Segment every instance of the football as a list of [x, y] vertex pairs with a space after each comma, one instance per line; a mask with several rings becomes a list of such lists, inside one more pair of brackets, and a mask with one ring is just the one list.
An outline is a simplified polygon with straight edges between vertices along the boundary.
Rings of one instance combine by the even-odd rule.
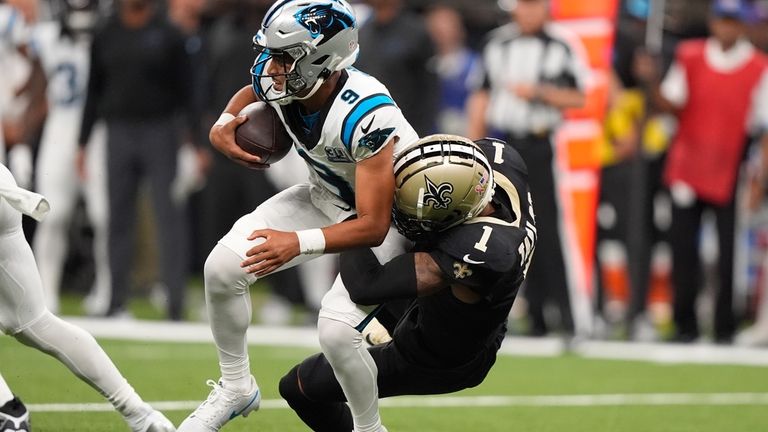
[[285, 157], [293, 145], [293, 141], [286, 131], [276, 111], [265, 102], [255, 102], [245, 107], [238, 115], [246, 115], [247, 120], [235, 129], [235, 140], [239, 147], [251, 154], [261, 157], [264, 164], [272, 164]]

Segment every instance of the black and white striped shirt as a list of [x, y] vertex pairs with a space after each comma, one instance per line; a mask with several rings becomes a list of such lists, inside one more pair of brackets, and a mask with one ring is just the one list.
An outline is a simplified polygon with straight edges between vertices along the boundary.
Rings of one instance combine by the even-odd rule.
[[486, 116], [486, 122], [491, 129], [512, 135], [523, 136], [527, 134], [537, 134], [555, 129], [562, 120], [562, 114], [558, 109], [540, 102], [530, 102], [516, 96], [512, 89], [517, 84], [548, 84], [563, 88], [577, 88], [583, 90], [588, 70], [582, 59], [584, 50], [580, 41], [561, 26], [551, 23], [546, 24], [540, 33], [535, 35], [522, 35], [515, 24], [511, 23], [492, 31], [483, 53], [484, 78], [480, 88], [489, 91], [490, 101]]

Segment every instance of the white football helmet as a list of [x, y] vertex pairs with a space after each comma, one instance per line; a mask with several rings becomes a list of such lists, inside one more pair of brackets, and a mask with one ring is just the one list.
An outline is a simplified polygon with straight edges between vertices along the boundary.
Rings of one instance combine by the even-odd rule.
[[399, 232], [411, 240], [417, 240], [448, 229], [460, 224], [478, 215], [492, 199], [495, 183], [492, 169], [482, 149], [474, 142], [464, 137], [453, 135], [432, 135], [420, 139], [406, 147], [397, 157], [394, 162], [395, 180], [396, 185], [393, 212], [393, 221]]
[[[251, 70], [254, 90], [262, 100], [286, 104], [296, 99], [305, 99], [313, 95], [324, 81], [332, 72], [341, 70], [353, 64], [358, 54], [358, 29], [353, 10], [345, 0], [278, 0], [269, 10], [263, 19], [261, 28], [253, 39], [254, 49], [259, 53]], [[271, 83], [265, 89], [262, 79], [277, 76], [267, 74], [268, 65], [275, 57], [288, 66], [284, 74], [287, 83], [281, 91], [276, 91]]]

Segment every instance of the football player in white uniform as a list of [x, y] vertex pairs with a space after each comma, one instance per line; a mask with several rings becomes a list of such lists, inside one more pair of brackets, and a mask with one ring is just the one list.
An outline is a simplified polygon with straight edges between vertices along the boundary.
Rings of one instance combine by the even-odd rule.
[[95, 279], [93, 289], [85, 303], [86, 309], [92, 315], [103, 315], [108, 307], [110, 292], [110, 276], [106, 245], [107, 203], [105, 160], [106, 132], [102, 124], [91, 136], [91, 142], [88, 146], [87, 169], [88, 176], [83, 183], [75, 170], [78, 148], [78, 126], [82, 119], [89, 68], [91, 30], [98, 19], [98, 3], [94, 0], [60, 0], [60, 20], [39, 23], [34, 30], [34, 37], [48, 82], [47, 96], [49, 109], [40, 144], [36, 170], [37, 190], [51, 202], [54, 210], [38, 227], [33, 243], [33, 250], [37, 259], [49, 309], [56, 314], [59, 307], [59, 292], [63, 267], [67, 251], [68, 227], [75, 210], [78, 196], [82, 191], [86, 200], [86, 209], [94, 231]]
[[[43, 196], [18, 187], [12, 175], [4, 165], [0, 165], [0, 268], [0, 330], [27, 345], [37, 349], [58, 359], [77, 376], [101, 393], [123, 416], [133, 432], [170, 432], [175, 430], [172, 423], [160, 413], [144, 402], [89, 333], [56, 317], [46, 308], [40, 279], [32, 251], [24, 236], [21, 223], [23, 213], [41, 221], [50, 208]], [[10, 392], [4, 382], [0, 382], [0, 425], [4, 425], [1, 431], [29, 430], [23, 427], [28, 420], [28, 413], [17, 398], [8, 399]]]
[[[250, 372], [245, 333], [252, 316], [248, 288], [259, 276], [302, 263], [321, 254], [372, 245], [379, 259], [386, 261], [403, 251], [406, 240], [390, 227], [394, 189], [393, 156], [400, 148], [418, 138], [383, 85], [374, 78], [350, 67], [357, 57], [357, 24], [350, 6], [343, 0], [278, 1], [269, 9], [253, 42], [258, 54], [252, 70], [253, 82], [235, 94], [210, 133], [212, 145], [235, 161], [254, 168], [265, 168], [259, 158], [242, 151], [234, 141], [234, 129], [246, 119], [234, 116], [244, 107], [258, 100], [266, 101], [276, 110], [294, 142], [296, 150], [309, 166], [310, 181], [279, 193], [237, 221], [209, 255], [205, 265], [205, 292], [211, 327], [219, 355], [221, 381], [208, 383], [214, 388], [209, 397], [181, 424], [179, 431], [217, 431], [231, 419], [257, 409], [260, 399], [258, 387]], [[376, 364], [363, 346], [360, 328], [367, 314], [352, 302], [339, 277], [323, 300], [318, 325], [320, 343], [334, 369], [350, 404], [356, 431], [384, 431], [378, 412]]]

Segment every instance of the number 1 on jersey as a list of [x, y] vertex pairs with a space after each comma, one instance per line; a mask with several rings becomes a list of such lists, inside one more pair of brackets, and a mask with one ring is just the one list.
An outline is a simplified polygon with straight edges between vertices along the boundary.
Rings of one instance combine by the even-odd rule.
[[493, 229], [492, 227], [488, 226], [482, 226], [483, 232], [480, 240], [476, 244], [475, 242], [474, 248], [483, 252], [486, 252], [487, 248], [487, 242], [488, 242]]
[[504, 144], [500, 142], [493, 141], [492, 143], [495, 149], [493, 162], [496, 164], [500, 164], [504, 163], [503, 154]]

